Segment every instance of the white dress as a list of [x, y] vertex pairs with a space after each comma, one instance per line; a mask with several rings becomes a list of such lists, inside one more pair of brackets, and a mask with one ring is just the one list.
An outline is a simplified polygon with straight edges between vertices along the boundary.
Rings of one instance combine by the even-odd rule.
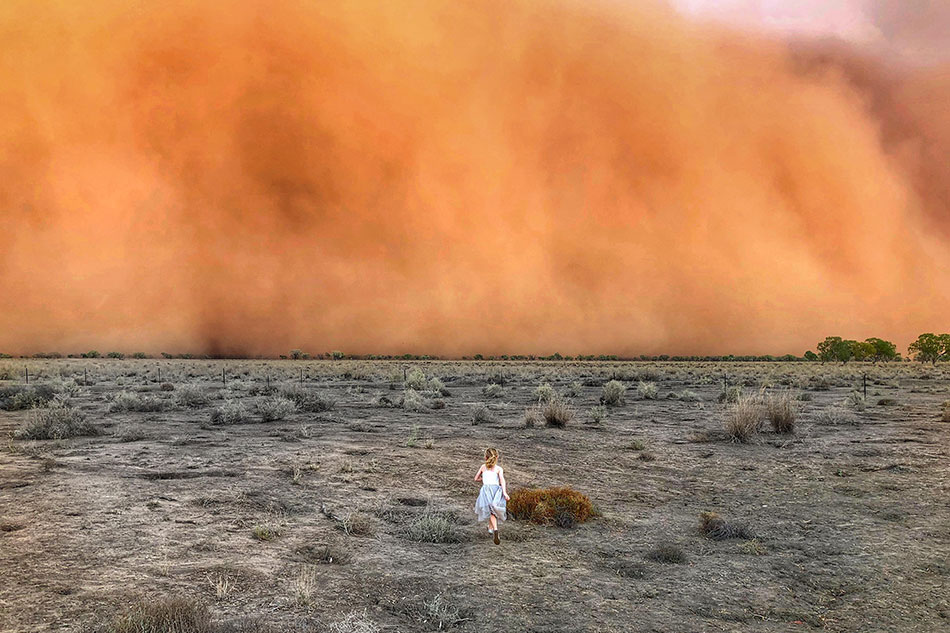
[[499, 479], [500, 467], [497, 466], [490, 470], [485, 469], [482, 473], [482, 486], [476, 501], [474, 510], [478, 521], [486, 521], [493, 513], [498, 520], [504, 521], [506, 517], [506, 502]]

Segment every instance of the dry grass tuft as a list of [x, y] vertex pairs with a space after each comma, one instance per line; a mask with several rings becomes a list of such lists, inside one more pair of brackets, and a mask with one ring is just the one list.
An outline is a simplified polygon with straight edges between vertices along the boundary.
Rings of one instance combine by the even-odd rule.
[[105, 629], [106, 633], [213, 633], [216, 627], [213, 625], [210, 612], [206, 605], [191, 599], [174, 597], [158, 599], [152, 598], [139, 600], [129, 608], [127, 612], [118, 617]]
[[557, 397], [541, 405], [541, 415], [545, 421], [546, 425], [559, 428], [563, 428], [574, 418], [575, 414], [573, 407], [566, 401]]
[[484, 404], [475, 404], [470, 413], [470, 417], [473, 425], [486, 424], [494, 423], [495, 419], [494, 416], [488, 407]]
[[186, 408], [199, 408], [208, 404], [210, 400], [208, 393], [205, 389], [195, 385], [184, 385], [176, 390], [176, 400], [179, 405]]
[[406, 537], [411, 541], [430, 543], [458, 543], [464, 539], [456, 524], [456, 518], [449, 513], [427, 512], [409, 522], [406, 528]]
[[794, 432], [798, 411], [798, 404], [790, 392], [785, 391], [780, 394], [770, 394], [765, 401], [766, 411], [766, 415], [772, 427], [775, 432], [785, 434]]
[[368, 514], [360, 512], [353, 512], [348, 515], [341, 521], [340, 526], [343, 531], [348, 535], [363, 536], [371, 536], [375, 534], [376, 526], [372, 516]]
[[327, 629], [327, 633], [379, 633], [381, 630], [380, 626], [368, 618], [366, 611], [353, 611], [343, 616], [343, 617], [328, 624]]
[[656, 383], [652, 382], [644, 382], [642, 381], [638, 383], [638, 394], [641, 399], [653, 400], [657, 399], [658, 393], [658, 389]]
[[751, 531], [743, 524], [728, 522], [721, 517], [716, 512], [707, 512], [700, 513], [700, 523], [699, 530], [702, 535], [713, 540], [742, 539], [749, 539], [753, 538]]
[[950, 400], [946, 400], [948, 401], [944, 401], [942, 405], [941, 418], [943, 422], [950, 422]]
[[568, 487], [555, 487], [544, 489], [520, 489], [513, 491], [507, 504], [508, 513], [516, 519], [529, 521], [540, 524], [549, 524], [569, 528], [584, 522], [598, 514], [587, 496]]
[[646, 558], [655, 562], [666, 564], [684, 564], [688, 562], [688, 558], [682, 548], [674, 543], [666, 542], [660, 544], [655, 548], [646, 554]]
[[749, 442], [754, 435], [760, 431], [764, 421], [765, 413], [762, 398], [757, 396], [740, 396], [736, 402], [725, 412], [725, 428], [728, 435], [734, 442]]

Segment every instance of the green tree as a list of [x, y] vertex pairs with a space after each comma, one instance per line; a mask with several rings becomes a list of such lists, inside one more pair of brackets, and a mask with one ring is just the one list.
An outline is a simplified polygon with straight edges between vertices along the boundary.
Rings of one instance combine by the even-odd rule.
[[840, 337], [834, 336], [829, 336], [817, 345], [818, 355], [819, 359], [823, 362], [827, 362], [838, 361], [844, 363], [851, 359], [854, 351], [852, 345], [856, 341], [845, 340]]
[[851, 356], [856, 361], [863, 361], [873, 359], [875, 351], [874, 347], [870, 342], [849, 341], [851, 349]]
[[809, 350], [803, 354], [803, 358], [807, 361], [815, 361], [819, 360], [818, 355], [813, 351]]
[[873, 337], [866, 339], [865, 343], [870, 344], [873, 348], [873, 353], [870, 357], [876, 362], [882, 361], [886, 362], [898, 359], [899, 357], [896, 346], [893, 342], [888, 341], [878, 338]]
[[950, 356], [950, 334], [943, 334], [925, 333], [918, 336], [916, 340], [910, 344], [908, 350], [910, 354], [914, 355], [915, 359], [921, 362], [930, 362], [933, 364]]

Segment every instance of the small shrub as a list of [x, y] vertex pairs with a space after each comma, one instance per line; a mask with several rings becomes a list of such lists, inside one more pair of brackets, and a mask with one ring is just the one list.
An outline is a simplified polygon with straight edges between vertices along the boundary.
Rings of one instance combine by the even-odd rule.
[[156, 412], [164, 410], [166, 403], [160, 398], [152, 396], [143, 396], [137, 393], [126, 391], [121, 391], [114, 396], [109, 408], [113, 412]]
[[766, 415], [773, 429], [777, 433], [781, 433], [785, 434], [794, 432], [798, 411], [795, 401], [790, 393], [786, 391], [780, 394], [770, 394], [765, 402], [766, 410]]
[[282, 535], [282, 528], [278, 525], [274, 523], [265, 523], [256, 525], [252, 529], [252, 536], [257, 540], [266, 542], [275, 540]]
[[748, 442], [754, 434], [760, 431], [763, 423], [764, 414], [762, 400], [757, 396], [742, 396], [725, 412], [725, 425], [727, 434], [734, 442]]
[[406, 535], [409, 540], [430, 543], [457, 543], [462, 541], [462, 535], [458, 529], [453, 516], [445, 513], [431, 513], [427, 512], [410, 522], [406, 528]]
[[51, 385], [41, 384], [36, 386], [24, 387], [17, 386], [12, 389], [4, 389], [9, 395], [4, 406], [9, 410], [26, 410], [43, 406], [53, 399], [55, 395], [55, 390]]
[[624, 405], [625, 401], [626, 386], [621, 382], [616, 380], [612, 380], [603, 385], [601, 399], [601, 403], [608, 406], [620, 406]]
[[655, 548], [646, 554], [646, 558], [655, 562], [666, 564], [682, 564], [687, 563], [688, 559], [685, 553], [679, 545], [673, 543], [665, 542], [660, 544]]
[[541, 414], [547, 426], [562, 428], [566, 426], [574, 417], [575, 413], [573, 407], [567, 402], [559, 398], [555, 398], [545, 403], [541, 408]]
[[652, 382], [641, 382], [638, 383], [638, 394], [641, 399], [657, 400], [658, 390], [656, 383]]
[[347, 535], [366, 536], [372, 536], [375, 532], [375, 523], [370, 515], [360, 512], [353, 512], [346, 516], [341, 522], [341, 528]]
[[702, 399], [694, 392], [689, 390], [684, 390], [678, 394], [678, 399], [684, 402], [697, 402]]
[[180, 406], [188, 408], [199, 408], [209, 404], [209, 399], [208, 395], [204, 389], [196, 385], [184, 385], [176, 391], [176, 401]]
[[700, 523], [699, 530], [702, 535], [713, 540], [742, 539], [752, 539], [753, 535], [745, 525], [726, 521], [714, 512], [704, 512], [700, 514]]
[[365, 610], [363, 611], [353, 611], [343, 616], [343, 617], [328, 624], [327, 629], [327, 633], [379, 633], [382, 629], [368, 617]]
[[409, 388], [405, 390], [402, 400], [402, 408], [408, 411], [415, 412], [421, 412], [427, 410], [427, 404], [425, 399], [419, 392], [412, 388]]
[[407, 373], [405, 383], [407, 390], [421, 391], [425, 389], [427, 381], [425, 374], [420, 368], [413, 368]]
[[607, 419], [607, 408], [603, 405], [598, 405], [591, 408], [588, 414], [588, 419], [591, 424], [598, 425], [602, 424]]
[[482, 392], [486, 397], [491, 398], [496, 398], [501, 396], [503, 391], [503, 387], [496, 383], [491, 383], [482, 388]]
[[867, 406], [866, 400], [862, 394], [856, 391], [852, 391], [845, 400], [844, 405], [856, 411], [864, 411]]
[[241, 401], [229, 400], [219, 406], [212, 412], [210, 422], [215, 425], [227, 425], [245, 423], [249, 418], [249, 414], [245, 406]]
[[722, 389], [717, 399], [719, 403], [736, 403], [742, 394], [741, 387], [736, 385], [730, 386], [723, 385]]
[[430, 629], [443, 630], [454, 628], [470, 620], [470, 618], [465, 616], [459, 607], [449, 602], [440, 593], [431, 598], [425, 598], [418, 602], [404, 605], [402, 609], [403, 613]]
[[13, 434], [17, 438], [39, 440], [60, 440], [74, 437], [99, 435], [103, 432], [98, 426], [85, 420], [84, 414], [79, 410], [66, 406], [56, 406], [45, 408], [38, 408], [33, 411], [31, 419]]
[[893, 398], [889, 398], [885, 397], [886, 398], [880, 398], [877, 402], [877, 406], [897, 406], [897, 400]]
[[950, 400], [946, 400], [942, 405], [941, 418], [943, 422], [950, 422]]
[[473, 425], [486, 424], [493, 423], [495, 420], [493, 414], [485, 404], [475, 404], [470, 413], [470, 417]]
[[332, 398], [326, 395], [294, 385], [282, 387], [279, 392], [282, 397], [292, 401], [299, 410], [311, 413], [321, 413], [332, 410], [336, 406], [336, 401]]
[[105, 633], [211, 633], [215, 631], [210, 612], [206, 606], [194, 600], [183, 598], [149, 598], [137, 601], [123, 614], [119, 616], [105, 629]]
[[536, 399], [539, 403], [546, 403], [554, 400], [557, 396], [556, 392], [552, 386], [548, 383], [543, 383], [537, 387], [534, 394]]
[[278, 421], [284, 419], [296, 410], [296, 406], [293, 401], [281, 396], [272, 396], [259, 401], [256, 406], [258, 412], [261, 416], [264, 422]]
[[165, 382], [160, 385], [160, 390], [166, 392], [174, 391], [175, 390], [175, 386], [171, 383]]
[[437, 377], [434, 377], [428, 380], [427, 387], [428, 391], [437, 396], [446, 397], [450, 396], [451, 392], [446, 387], [441, 379]]
[[513, 491], [507, 504], [508, 514], [516, 519], [542, 524], [549, 524], [569, 528], [579, 523], [583, 523], [596, 514], [593, 505], [587, 496], [568, 487], [557, 487], [544, 489], [530, 489], [524, 488]]
[[583, 391], [583, 385], [578, 381], [574, 381], [568, 387], [565, 392], [565, 395], [571, 398], [576, 398], [582, 395]]
[[420, 428], [418, 424], [413, 424], [410, 430], [409, 436], [406, 442], [406, 446], [410, 448], [414, 448], [417, 444], [419, 439], [419, 434]]

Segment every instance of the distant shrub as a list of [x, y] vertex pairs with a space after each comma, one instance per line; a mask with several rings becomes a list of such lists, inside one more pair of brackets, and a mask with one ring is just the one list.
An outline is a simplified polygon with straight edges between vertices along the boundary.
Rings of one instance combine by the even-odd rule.
[[588, 419], [591, 424], [598, 425], [602, 424], [607, 419], [607, 408], [603, 405], [598, 405], [591, 408], [588, 414]]
[[571, 398], [576, 398], [582, 395], [583, 391], [583, 385], [578, 381], [573, 381], [568, 387], [565, 392], [565, 395]]
[[483, 404], [477, 404], [472, 407], [470, 414], [470, 417], [473, 425], [492, 423], [495, 421], [493, 414], [487, 406]]
[[844, 405], [856, 411], [864, 411], [867, 406], [866, 400], [862, 394], [856, 391], [852, 391], [844, 401]]
[[452, 515], [445, 513], [426, 512], [409, 523], [406, 528], [406, 537], [413, 541], [431, 543], [457, 543], [462, 541], [462, 535], [459, 530]]
[[838, 406], [833, 406], [819, 412], [816, 419], [819, 424], [832, 425], [853, 425], [858, 424], [858, 419], [852, 412]]
[[622, 406], [625, 402], [626, 386], [621, 382], [616, 380], [612, 380], [603, 385], [601, 399], [601, 403], [608, 406]]
[[407, 390], [410, 389], [417, 391], [423, 391], [426, 387], [426, 377], [424, 372], [418, 368], [413, 368], [407, 372], [405, 383]]
[[7, 381], [14, 380], [17, 374], [15, 370], [12, 366], [8, 365], [0, 365], [0, 381]]
[[256, 407], [264, 422], [278, 421], [284, 419], [296, 410], [296, 405], [292, 400], [279, 396], [271, 396], [258, 401]]
[[723, 386], [717, 399], [719, 403], [734, 403], [738, 401], [742, 393], [741, 387], [736, 385], [730, 386], [723, 385]]
[[765, 401], [766, 411], [766, 415], [772, 427], [775, 432], [784, 434], [793, 432], [795, 427], [798, 412], [798, 408], [795, 401], [790, 393], [786, 391], [779, 394], [770, 394]]
[[496, 398], [501, 396], [504, 388], [500, 385], [495, 383], [491, 383], [482, 388], [482, 392], [486, 397], [491, 398]]
[[655, 562], [666, 564], [685, 564], [688, 560], [687, 556], [680, 546], [674, 543], [666, 542], [660, 544], [646, 554], [646, 558]]
[[336, 406], [336, 401], [329, 396], [295, 385], [291, 386], [284, 386], [279, 391], [281, 396], [293, 402], [299, 410], [312, 413], [320, 413], [332, 410]]
[[177, 389], [176, 394], [176, 402], [181, 406], [188, 408], [199, 408], [209, 404], [209, 397], [206, 390], [196, 385], [190, 385], [186, 384]]
[[57, 440], [83, 436], [96, 436], [102, 433], [101, 429], [96, 425], [86, 420], [84, 414], [79, 410], [66, 406], [55, 406], [51, 407], [34, 409], [30, 420], [13, 434], [17, 438], [39, 440]]
[[694, 392], [686, 389], [678, 394], [678, 399], [684, 402], [697, 402], [702, 399]]
[[657, 385], [653, 382], [641, 382], [638, 383], [638, 396], [642, 399], [656, 400], [658, 393]]
[[574, 417], [575, 413], [573, 407], [566, 401], [560, 398], [555, 398], [548, 401], [541, 406], [541, 414], [547, 426], [562, 428], [566, 426]]
[[735, 442], [748, 442], [753, 435], [761, 430], [765, 415], [762, 400], [759, 396], [741, 396], [725, 413], [725, 425], [727, 434]]
[[165, 401], [160, 398], [149, 396], [143, 396], [140, 394], [123, 390], [114, 395], [112, 402], [110, 403], [109, 410], [115, 412], [155, 412], [164, 410], [166, 405]]
[[109, 353], [108, 352], [107, 357], [111, 359], [120, 359], [120, 360], [125, 358], [125, 354], [120, 352], [116, 352], [114, 351]]
[[447, 397], [451, 395], [451, 393], [440, 378], [436, 377], [433, 377], [427, 381], [427, 390], [431, 393], [438, 396]]
[[424, 397], [419, 392], [412, 388], [407, 388], [404, 392], [401, 405], [404, 410], [415, 412], [425, 411], [427, 408], [427, 403]]
[[534, 395], [539, 403], [545, 403], [551, 401], [557, 397], [556, 391], [554, 389], [549, 383], [543, 383], [536, 388]]
[[227, 425], [244, 423], [250, 418], [249, 413], [242, 402], [234, 400], [227, 400], [212, 411], [210, 422], [215, 425]]
[[728, 522], [714, 512], [702, 512], [700, 515], [700, 521], [699, 530], [702, 535], [713, 540], [742, 539], [749, 539], [753, 538], [751, 531], [743, 524]]
[[507, 511], [513, 518], [541, 524], [548, 524], [569, 528], [596, 516], [596, 512], [590, 500], [587, 496], [568, 487], [555, 487], [543, 489], [530, 489], [524, 488], [513, 491], [507, 504]]
[[151, 597], [136, 602], [123, 614], [115, 618], [105, 630], [105, 633], [215, 633], [217, 627], [213, 624], [210, 612], [206, 606], [194, 600], [183, 598], [157, 598]]

